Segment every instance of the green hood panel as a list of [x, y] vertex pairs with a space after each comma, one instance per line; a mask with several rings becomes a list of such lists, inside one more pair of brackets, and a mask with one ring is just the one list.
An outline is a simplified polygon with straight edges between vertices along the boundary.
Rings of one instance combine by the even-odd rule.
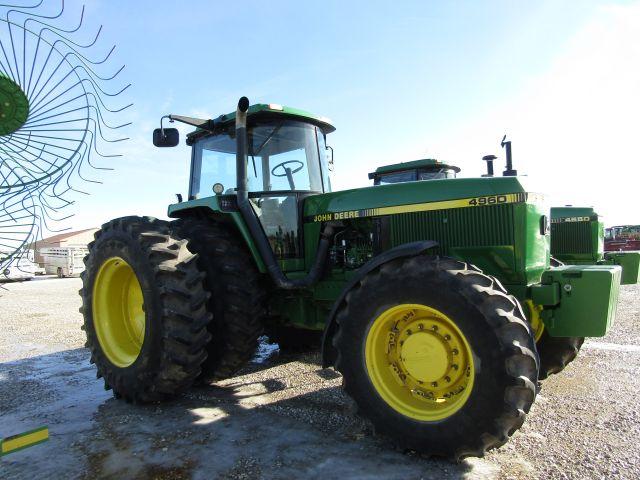
[[528, 191], [525, 185], [526, 179], [515, 177], [495, 177], [491, 178], [471, 178], [432, 180], [427, 182], [411, 182], [367, 187], [312, 196], [305, 199], [304, 212], [306, 221], [319, 214], [366, 210], [388, 207], [463, 199], [470, 200], [500, 195], [517, 194], [524, 194]]

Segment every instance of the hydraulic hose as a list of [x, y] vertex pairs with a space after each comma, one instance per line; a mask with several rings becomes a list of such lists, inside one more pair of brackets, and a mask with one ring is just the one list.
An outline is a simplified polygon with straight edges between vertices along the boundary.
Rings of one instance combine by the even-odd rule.
[[290, 290], [309, 287], [318, 282], [322, 275], [328, 254], [332, 236], [334, 231], [334, 226], [329, 223], [325, 224], [321, 234], [315, 261], [308, 273], [304, 278], [292, 280], [286, 277], [277, 261], [267, 237], [249, 201], [247, 183], [247, 155], [248, 149], [247, 126], [247, 113], [249, 106], [249, 101], [247, 97], [241, 97], [238, 103], [235, 120], [236, 140], [237, 202], [239, 210], [249, 230], [267, 270], [270, 276], [278, 288]]

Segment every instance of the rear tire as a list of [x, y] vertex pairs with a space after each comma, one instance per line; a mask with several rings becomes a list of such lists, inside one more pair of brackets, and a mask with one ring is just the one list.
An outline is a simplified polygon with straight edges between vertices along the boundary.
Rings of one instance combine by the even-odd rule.
[[[336, 367], [343, 375], [345, 391], [353, 398], [361, 413], [372, 422], [377, 432], [390, 437], [402, 447], [426, 454], [450, 457], [456, 460], [469, 456], [482, 456], [486, 450], [501, 446], [523, 423], [536, 395], [538, 359], [530, 328], [516, 299], [506, 294], [497, 280], [462, 262], [447, 258], [419, 256], [390, 261], [368, 274], [348, 294], [337, 315], [338, 330], [332, 341], [337, 350]], [[388, 331], [379, 327], [380, 319], [386, 319]], [[423, 339], [415, 341], [416, 350], [409, 336]], [[380, 379], [397, 377], [395, 382]], [[407, 314], [401, 309], [407, 305]]]
[[186, 218], [177, 220], [173, 226], [183, 237], [188, 239], [189, 248], [198, 254], [198, 265], [206, 274], [204, 281], [205, 288], [210, 294], [207, 308], [214, 316], [209, 328], [212, 339], [207, 346], [208, 357], [203, 365], [201, 380], [221, 380], [232, 376], [252, 358], [258, 346], [258, 339], [263, 333], [263, 327], [266, 310], [266, 292], [260, 275], [253, 259], [240, 238], [235, 235], [230, 225], [205, 219]]
[[105, 389], [113, 389], [115, 396], [134, 402], [160, 401], [187, 389], [201, 372], [200, 366], [206, 357], [205, 347], [210, 338], [207, 328], [211, 316], [206, 310], [207, 294], [203, 286], [203, 274], [196, 265], [196, 255], [188, 249], [187, 242], [171, 233], [167, 222], [151, 218], [125, 217], [106, 222], [95, 235], [95, 240], [89, 244], [89, 254], [83, 259], [86, 267], [81, 275], [83, 286], [80, 292], [83, 303], [84, 329], [87, 336], [86, 347], [91, 351], [91, 362], [96, 364], [98, 378], [104, 377]]

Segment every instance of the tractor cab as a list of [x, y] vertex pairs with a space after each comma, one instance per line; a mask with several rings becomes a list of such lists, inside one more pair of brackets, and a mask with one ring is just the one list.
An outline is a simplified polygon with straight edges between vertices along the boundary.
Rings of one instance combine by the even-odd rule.
[[[307, 196], [331, 191], [329, 171], [332, 160], [331, 149], [326, 146], [326, 135], [335, 130], [326, 118], [315, 116], [309, 113], [275, 104], [257, 104], [249, 107], [247, 113], [246, 140], [246, 185], [248, 200], [276, 256], [281, 260], [301, 257], [299, 204]], [[187, 144], [192, 146], [192, 157], [189, 188], [189, 201], [214, 196], [234, 201], [238, 190], [237, 151], [235, 112], [209, 121], [193, 119], [184, 122], [197, 126], [197, 130], [187, 135]], [[185, 121], [185, 117], [172, 116], [174, 120]]]
[[374, 185], [382, 185], [395, 183], [452, 178], [456, 178], [456, 174], [460, 172], [461, 168], [443, 163], [435, 159], [421, 159], [413, 161], [383, 166], [379, 167], [373, 172], [369, 174], [369, 179], [374, 180]]
[[[278, 193], [286, 193], [286, 197], [294, 193], [319, 193], [331, 191], [329, 176], [329, 161], [325, 142], [326, 134], [334, 130], [327, 120], [299, 111], [272, 104], [266, 105], [253, 105], [247, 113], [248, 162], [247, 179], [250, 198], [272, 197]], [[187, 144], [193, 146], [191, 175], [189, 197], [196, 198], [225, 194], [236, 194], [236, 145], [234, 115], [230, 114], [219, 119], [217, 127], [212, 131], [200, 128], [187, 136]], [[213, 186], [218, 184], [219, 191], [213, 190]]]

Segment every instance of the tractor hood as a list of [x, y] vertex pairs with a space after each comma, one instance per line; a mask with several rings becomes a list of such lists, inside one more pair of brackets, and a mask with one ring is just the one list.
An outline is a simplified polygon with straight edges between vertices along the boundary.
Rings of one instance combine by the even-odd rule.
[[553, 223], [571, 222], [580, 221], [590, 221], [592, 220], [597, 221], [599, 217], [593, 207], [581, 207], [566, 206], [562, 207], [551, 207], [551, 218]]
[[367, 187], [311, 196], [305, 200], [304, 209], [305, 222], [323, 222], [335, 220], [369, 217], [424, 211], [487, 206], [491, 205], [517, 203], [543, 203], [543, 197], [528, 190], [528, 179], [520, 177], [492, 177], [486, 178], [444, 179], [425, 182], [411, 182]]

